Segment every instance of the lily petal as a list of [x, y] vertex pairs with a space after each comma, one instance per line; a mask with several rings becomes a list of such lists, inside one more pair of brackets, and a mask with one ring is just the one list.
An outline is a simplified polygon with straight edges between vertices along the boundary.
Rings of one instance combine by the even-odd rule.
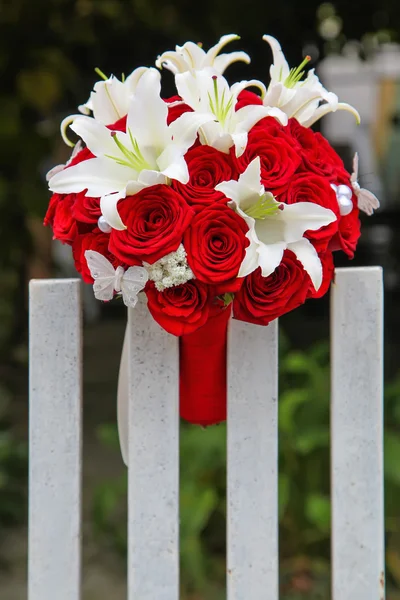
[[271, 83], [268, 89], [267, 93], [264, 98], [263, 101], [264, 106], [274, 107], [278, 107], [282, 104], [280, 100], [284, 89], [284, 86], [282, 82]]
[[75, 146], [74, 142], [71, 142], [68, 137], [66, 132], [68, 127], [69, 127], [73, 124], [76, 119], [81, 118], [82, 118], [82, 114], [74, 114], [76, 115], [71, 115], [63, 119], [60, 126], [60, 130], [62, 138], [65, 144], [72, 148]]
[[258, 105], [250, 105], [240, 108], [235, 114], [240, 124], [239, 125], [240, 130], [248, 131], [259, 121], [263, 118], [268, 116], [276, 118], [282, 125], [286, 126], [288, 122], [288, 116], [278, 108]]
[[237, 98], [242, 91], [250, 87], [254, 87], [258, 88], [261, 92], [261, 97], [264, 98], [267, 92], [265, 85], [261, 81], [254, 79], [250, 80], [246, 80], [236, 83], [231, 86], [231, 93]]
[[229, 53], [225, 53], [219, 56], [214, 59], [214, 67], [216, 71], [222, 74], [229, 66], [235, 62], [240, 61], [249, 64], [251, 60], [248, 54], [242, 51], [237, 51]]
[[87, 147], [95, 156], [100, 157], [108, 154], [123, 159], [125, 158], [115, 142], [114, 141], [110, 130], [101, 123], [90, 117], [80, 116], [74, 120], [70, 127], [85, 143]]
[[138, 67], [125, 79], [124, 84], [128, 89], [130, 93], [131, 94], [135, 92], [140, 79], [145, 73], [149, 70], [148, 67]]
[[[310, 202], [301, 202], [293, 204], [284, 204], [283, 210], [276, 214], [276, 218], [284, 222], [284, 238], [287, 243], [293, 242], [302, 238], [303, 234], [308, 230], [315, 231], [337, 220], [337, 218], [334, 212], [317, 204]], [[272, 228], [274, 225], [274, 217], [270, 220]]]
[[259, 266], [258, 261], [259, 261], [258, 246], [253, 237], [254, 229], [249, 231], [245, 236], [250, 240], [250, 244], [247, 246], [245, 256], [241, 264], [238, 275], [239, 278], [244, 277], [250, 274], [256, 270]]
[[135, 174], [131, 169], [104, 158], [93, 158], [63, 170], [52, 177], [49, 182], [49, 187], [51, 191], [63, 194], [74, 193], [78, 193], [87, 190], [86, 195], [90, 197], [100, 197], [106, 194], [109, 194], [121, 189], [121, 181], [129, 181]]
[[212, 66], [216, 57], [219, 53], [226, 45], [232, 41], [239, 40], [240, 36], [236, 34], [226, 34], [221, 37], [218, 43], [209, 49], [206, 54], [206, 64], [203, 66]]
[[286, 248], [286, 243], [275, 243], [266, 245], [262, 244], [258, 245], [257, 251], [259, 258], [259, 265], [261, 268], [262, 276], [267, 277], [272, 274], [275, 270], [281, 263], [284, 251]]
[[215, 186], [215, 190], [222, 192], [225, 196], [234, 202], [236, 206], [240, 201], [239, 185], [237, 181], [233, 180], [229, 180], [231, 181], [226, 181], [222, 182]]
[[293, 252], [301, 263], [309, 275], [314, 286], [317, 292], [322, 283], [323, 275], [322, 265], [317, 252], [314, 247], [308, 239], [304, 238], [301, 240], [288, 244], [287, 248]]
[[178, 74], [187, 70], [186, 62], [183, 57], [178, 55], [177, 51], [167, 51], [160, 55], [159, 55], [155, 63], [156, 67], [160, 69], [164, 68], [170, 71], [174, 74]]
[[256, 228], [258, 236], [261, 242], [267, 245], [281, 241], [288, 244], [301, 239], [306, 231], [310, 230], [314, 231], [336, 220], [336, 215], [330, 210], [310, 202], [302, 202], [290, 205], [283, 204], [283, 210], [277, 212], [266, 219], [257, 222]]
[[182, 149], [177, 146], [169, 145], [164, 151], [157, 160], [157, 163], [161, 173], [170, 178], [178, 181], [183, 184], [189, 183], [189, 174], [187, 164], [182, 153]]
[[[256, 200], [264, 193], [264, 189], [261, 183], [261, 178], [260, 174], [261, 170], [261, 164], [260, 157], [256, 156], [249, 164], [244, 172], [240, 176], [238, 182], [234, 182], [240, 189], [242, 198], [245, 199], [249, 196], [254, 195]], [[223, 183], [219, 185], [224, 185]]]
[[123, 230], [127, 228], [122, 221], [119, 214], [117, 209], [117, 205], [119, 200], [126, 197], [126, 189], [120, 192], [103, 196], [100, 201], [100, 206], [102, 215], [110, 226], [117, 230]]
[[247, 131], [243, 131], [245, 132], [232, 133], [231, 135], [235, 148], [235, 154], [238, 159], [244, 152], [246, 148], [248, 139], [248, 135]]
[[192, 73], [188, 71], [182, 73], [178, 73], [175, 77], [175, 83], [177, 90], [178, 94], [183, 100], [187, 105], [194, 109], [198, 108], [200, 106], [199, 89], [199, 82], [196, 77], [194, 77]]
[[169, 127], [169, 131], [172, 136], [175, 145], [179, 146], [182, 150], [184, 152], [192, 146], [196, 139], [199, 128], [203, 126], [206, 123], [214, 120], [215, 118], [212, 113], [206, 113], [186, 112], [176, 119]]
[[203, 63], [205, 63], [206, 53], [201, 46], [193, 42], [188, 41], [182, 46], [177, 46], [176, 48], [177, 52], [183, 56], [187, 64], [193, 69], [198, 69], [207, 66]]
[[170, 140], [167, 123], [168, 107], [160, 96], [161, 89], [160, 74], [156, 69], [152, 68], [146, 71], [140, 78], [137, 85], [136, 91], [130, 103], [127, 122], [127, 129], [137, 141], [140, 147], [154, 147], [159, 149], [160, 154]]
[[160, 172], [151, 170], [143, 170], [139, 175], [138, 180], [127, 183], [127, 195], [131, 195], [137, 192], [146, 187], [149, 187], [161, 184], [167, 184], [166, 175]]
[[273, 82], [284, 81], [287, 77], [289, 75], [290, 69], [279, 43], [274, 37], [268, 35], [264, 35], [262, 39], [267, 42], [270, 46], [273, 54], [273, 63], [270, 68], [270, 75]]
[[112, 75], [108, 80], [97, 82], [94, 86], [94, 90], [90, 96], [94, 118], [99, 121], [105, 124], [109, 124], [114, 123], [122, 117], [127, 114], [129, 98], [125, 84]]
[[[335, 112], [329, 104], [323, 104], [316, 110], [313, 116], [304, 122], [300, 123], [305, 127], [310, 127], [317, 121], [322, 117], [331, 112]], [[344, 110], [353, 114], [356, 119], [357, 124], [360, 125], [361, 119], [359, 112], [352, 106], [346, 103], [338, 103], [336, 109], [337, 110]]]

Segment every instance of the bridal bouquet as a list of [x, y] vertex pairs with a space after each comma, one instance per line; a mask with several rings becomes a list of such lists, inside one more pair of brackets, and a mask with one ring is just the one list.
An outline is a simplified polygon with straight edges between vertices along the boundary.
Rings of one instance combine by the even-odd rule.
[[[375, 196], [359, 187], [357, 155], [352, 175], [322, 134], [313, 132], [311, 125], [328, 113], [345, 109], [359, 119], [357, 111], [324, 88], [313, 71], [304, 72], [310, 57], [291, 70], [276, 39], [264, 36], [273, 53], [269, 86], [258, 80], [241, 81], [230, 85], [222, 73], [233, 61], [251, 61], [245, 52], [220, 53], [221, 49], [239, 36], [227, 34], [207, 52], [200, 45], [189, 42], [157, 57], [156, 66], [173, 72], [177, 94], [169, 99], [161, 96], [161, 72], [154, 68], [138, 67], [127, 78], [101, 75], [87, 103], [79, 107], [80, 113], [64, 119], [61, 128], [63, 138], [71, 147], [69, 128], [78, 138], [69, 161], [48, 173], [49, 188], [53, 193], [45, 219], [57, 239], [71, 246], [76, 267], [85, 282], [93, 284], [95, 297], [106, 302], [119, 295], [127, 306], [134, 308], [139, 292], [144, 291], [151, 316], [168, 332], [181, 337], [181, 399], [193, 393], [197, 370], [189, 366], [202, 361], [202, 380], [208, 363], [216, 365], [212, 350], [216, 339], [220, 356], [226, 342], [226, 327], [229, 316], [262, 326], [311, 299], [326, 294], [334, 274], [332, 251], [341, 250], [352, 258], [360, 235], [359, 208], [370, 214], [380, 205]], [[182, 415], [194, 422], [213, 422], [224, 419], [222, 404], [212, 401], [211, 416], [203, 415], [206, 398], [224, 395], [224, 374], [219, 387], [212, 383], [214, 392], [202, 392], [201, 415], [185, 409]]]

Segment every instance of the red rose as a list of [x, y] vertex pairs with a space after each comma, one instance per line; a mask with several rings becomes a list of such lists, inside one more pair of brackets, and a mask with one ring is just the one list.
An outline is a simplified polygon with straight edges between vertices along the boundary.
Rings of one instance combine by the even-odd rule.
[[324, 137], [319, 133], [313, 132], [310, 128], [306, 128], [299, 124], [296, 119], [290, 119], [288, 126], [289, 131], [301, 148], [302, 165], [299, 169], [307, 172], [311, 171], [318, 175], [328, 178], [329, 183], [335, 183], [341, 178], [348, 176], [342, 160]]
[[312, 284], [310, 287], [309, 292], [309, 298], [320, 298], [324, 296], [327, 292], [334, 277], [334, 265], [332, 253], [333, 252], [327, 251], [318, 255], [321, 261], [323, 273], [323, 279], [320, 287], [317, 292]]
[[269, 135], [275, 137], [279, 137], [285, 140], [289, 145], [294, 146], [297, 151], [298, 147], [297, 144], [293, 144], [293, 139], [290, 135], [288, 127], [282, 125], [276, 118], [269, 116], [263, 118], [256, 123], [251, 130], [253, 134], [261, 129], [265, 135]]
[[145, 261], [151, 264], [158, 260], [167, 254], [176, 250], [181, 242], [184, 231], [188, 226], [194, 214], [181, 195], [166, 185], [156, 185], [144, 189], [132, 196], [127, 197], [119, 201], [118, 210], [126, 229], [122, 231], [113, 229], [110, 235], [110, 251], [122, 261], [129, 265], [135, 265]]
[[262, 99], [257, 94], [246, 89], [244, 89], [239, 95], [235, 107], [236, 111], [246, 106], [251, 105], [262, 105]]
[[223, 193], [215, 190], [215, 186], [220, 182], [238, 178], [238, 173], [235, 169], [231, 156], [206, 145], [200, 145], [191, 149], [186, 153], [185, 157], [188, 167], [190, 178], [188, 184], [183, 184], [175, 180], [172, 181], [172, 187], [177, 190], [194, 209], [196, 212], [208, 205], [214, 204], [221, 201], [226, 203], [227, 199]]
[[153, 282], [149, 282], [146, 286], [145, 291], [148, 301], [148, 308], [154, 319], [168, 332], [174, 335], [179, 336], [191, 333], [206, 323], [210, 314], [212, 298], [210, 294], [212, 288], [197, 280], [190, 280], [184, 284], [166, 289], [161, 292], [157, 291]]
[[183, 102], [180, 96], [177, 95], [172, 97], [165, 100], [168, 105], [168, 110], [167, 123], [168, 125], [173, 122], [177, 119], [183, 114], [187, 112], [193, 112], [192, 108]]
[[188, 262], [196, 278], [206, 283], [213, 284], [219, 284], [227, 282], [236, 278], [245, 255], [245, 250], [248, 245], [249, 241], [246, 237], [248, 227], [244, 219], [237, 214], [230, 208], [224, 204], [216, 204], [205, 209], [194, 217], [189, 228], [185, 232], [183, 240]]
[[50, 199], [48, 207], [44, 218], [44, 223], [43, 221], [44, 226], [49, 226], [53, 227], [53, 225], [55, 213], [57, 206], [61, 199], [65, 197], [65, 195], [61, 195], [54, 192]]
[[44, 219], [44, 226], [50, 225], [53, 230], [53, 238], [57, 239], [66, 244], [71, 245], [78, 233], [77, 225], [73, 215], [73, 207], [75, 200], [75, 194], [62, 195], [58, 194], [53, 194], [51, 198], [47, 212]]
[[268, 121], [268, 127], [271, 127], [274, 133], [270, 134], [264, 127], [256, 127], [251, 130], [248, 139], [248, 143], [245, 152], [238, 160], [242, 173], [255, 157], [259, 156], [261, 164], [261, 180], [267, 191], [273, 191], [276, 195], [290, 181], [300, 164], [301, 160], [298, 154], [292, 147], [290, 137], [283, 133], [274, 134], [280, 131], [280, 125]]
[[286, 250], [281, 263], [269, 277], [262, 277], [260, 268], [246, 277], [240, 291], [235, 297], [233, 304], [234, 317], [240, 320], [265, 326], [273, 320], [303, 304], [307, 297], [311, 285], [311, 280], [299, 261], [292, 252]]
[[114, 123], [106, 126], [107, 128], [113, 131], [126, 132], [127, 114], [119, 119]]
[[[290, 182], [285, 192], [280, 199], [288, 204], [292, 204], [300, 202], [312, 202], [330, 210], [332, 210], [339, 220], [340, 216], [339, 208], [336, 195], [329, 182], [326, 178], [308, 173], [301, 173], [294, 176]], [[315, 231], [308, 231], [305, 237], [311, 240], [319, 252], [324, 252], [327, 248], [330, 241], [338, 230], [338, 220], [337, 220]]]
[[353, 259], [358, 240], [361, 234], [360, 228], [359, 211], [355, 194], [353, 197], [353, 210], [349, 215], [341, 216], [339, 222], [338, 231], [329, 244], [329, 250], [333, 251], [338, 250], [343, 250], [349, 258]]
[[71, 167], [89, 159], [95, 158], [95, 155], [91, 153], [91, 151], [86, 147], [85, 147], [76, 154], [76, 155], [66, 167], [67, 168]]
[[100, 198], [86, 197], [85, 192], [81, 192], [75, 195], [75, 202], [73, 206], [73, 215], [75, 219], [79, 221], [84, 223], [88, 223], [97, 224], [98, 220], [101, 215], [100, 204]]
[[72, 247], [73, 257], [75, 262], [75, 266], [77, 270], [81, 275], [83, 279], [86, 283], [93, 283], [93, 279], [90, 273], [85, 256], [86, 250], [93, 250], [105, 256], [113, 265], [115, 268], [121, 263], [108, 251], [109, 235], [102, 232], [97, 228], [90, 233], [76, 236]]

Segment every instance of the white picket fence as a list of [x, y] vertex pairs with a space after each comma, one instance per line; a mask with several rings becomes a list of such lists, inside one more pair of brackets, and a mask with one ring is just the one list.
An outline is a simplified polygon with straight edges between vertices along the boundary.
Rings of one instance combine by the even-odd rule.
[[[331, 396], [332, 552], [332, 600], [384, 600], [383, 425], [383, 327], [382, 271], [376, 267], [337, 269], [332, 294], [331, 325], [332, 392]], [[30, 283], [30, 490], [29, 513], [29, 600], [77, 600], [81, 599], [82, 336], [79, 280], [35, 280]], [[179, 600], [179, 488], [178, 339], [162, 331], [141, 303], [129, 313], [128, 332], [130, 356], [128, 567], [128, 600]], [[278, 323], [263, 328], [232, 320], [229, 334], [228, 385], [227, 600], [278, 600], [278, 444], [277, 413], [278, 391]]]

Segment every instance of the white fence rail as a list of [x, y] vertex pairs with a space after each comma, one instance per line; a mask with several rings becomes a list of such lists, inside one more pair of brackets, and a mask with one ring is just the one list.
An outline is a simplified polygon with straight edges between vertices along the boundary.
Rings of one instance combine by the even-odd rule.
[[[337, 269], [331, 309], [332, 371], [331, 425], [332, 429], [332, 600], [384, 600], [383, 449], [382, 352], [382, 274], [380, 268]], [[29, 524], [29, 600], [80, 600], [80, 560], [81, 494], [81, 324], [78, 280], [39, 280], [30, 283], [30, 495]], [[179, 600], [179, 499], [178, 342], [155, 323], [143, 304], [128, 313], [128, 339], [130, 360], [129, 411], [127, 418], [129, 429], [128, 600]], [[227, 600], [278, 600], [278, 428], [277, 423], [278, 323], [263, 327], [232, 321], [229, 334], [228, 369], [228, 433]]]

